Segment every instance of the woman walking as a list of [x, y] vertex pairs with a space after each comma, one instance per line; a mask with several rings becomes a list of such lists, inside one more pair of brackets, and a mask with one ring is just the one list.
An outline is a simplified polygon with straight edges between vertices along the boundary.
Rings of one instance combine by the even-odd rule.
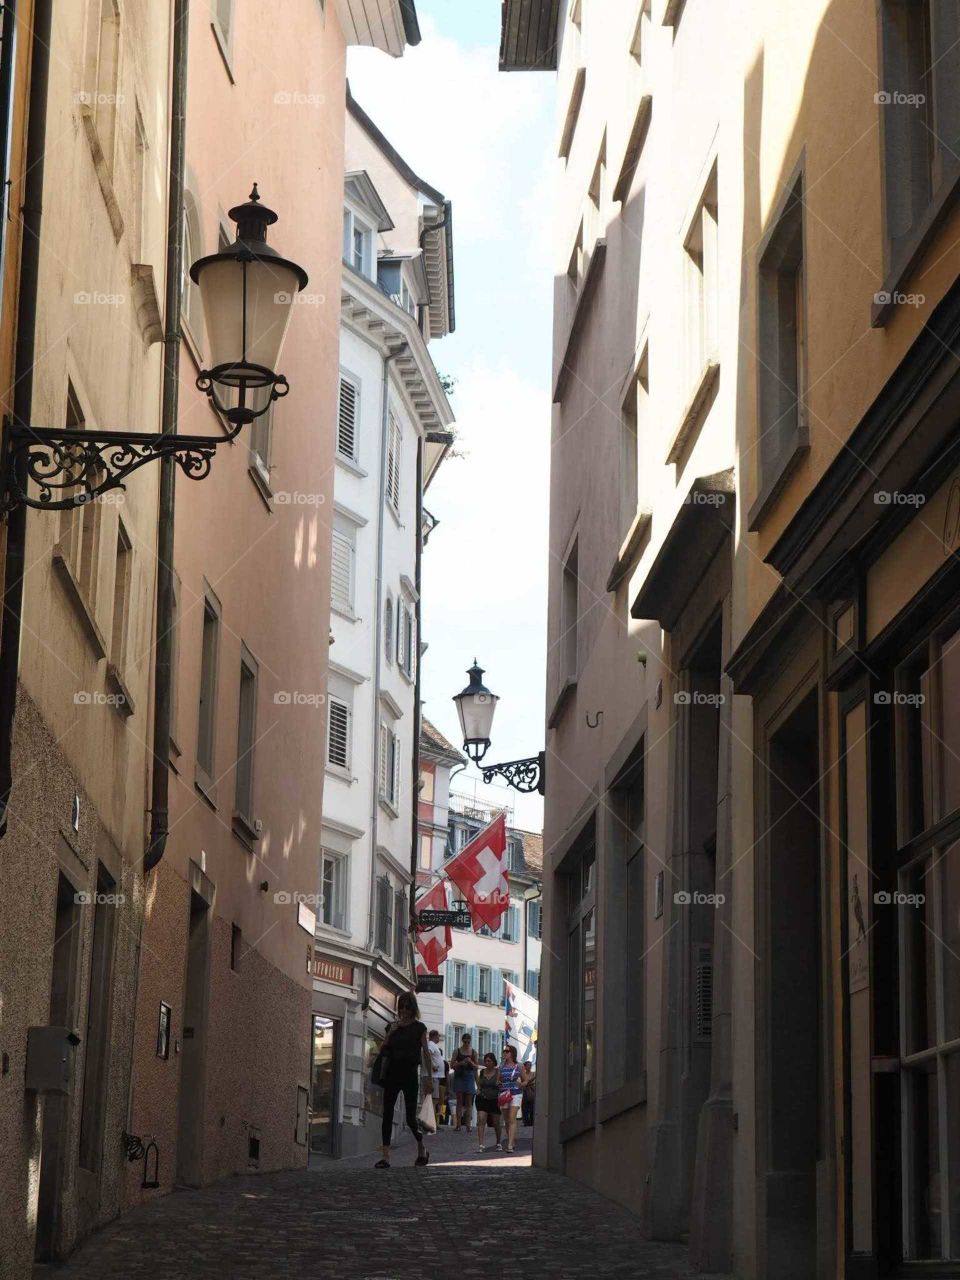
[[500, 1068], [501, 1088], [501, 1111], [506, 1132], [507, 1146], [508, 1153], [513, 1153], [515, 1146], [517, 1119], [521, 1105], [523, 1090], [528, 1078], [528, 1069], [526, 1064], [518, 1065], [516, 1046], [506, 1045], [503, 1052], [503, 1061]]
[[388, 1034], [381, 1050], [389, 1059], [384, 1087], [382, 1126], [382, 1159], [374, 1166], [379, 1169], [389, 1168], [394, 1110], [398, 1096], [403, 1093], [407, 1123], [417, 1142], [419, 1152], [414, 1164], [425, 1167], [429, 1160], [418, 1118], [418, 1067], [422, 1067], [422, 1094], [432, 1093], [432, 1064], [428, 1046], [427, 1027], [419, 1019], [419, 1009], [413, 993], [403, 993], [397, 1001], [397, 1021]]
[[488, 1122], [492, 1124], [496, 1137], [496, 1151], [502, 1151], [501, 1130], [501, 1113], [498, 1099], [502, 1087], [500, 1071], [494, 1054], [486, 1053], [483, 1059], [483, 1066], [477, 1078], [477, 1093], [476, 1100], [477, 1122], [478, 1154], [485, 1152], [485, 1130]]
[[476, 1052], [472, 1047], [471, 1036], [465, 1032], [462, 1037], [460, 1046], [455, 1052], [452, 1065], [454, 1070], [454, 1088], [457, 1100], [457, 1120], [456, 1131], [465, 1126], [467, 1133], [471, 1133], [471, 1126], [473, 1099], [476, 1093], [476, 1073], [479, 1065]]

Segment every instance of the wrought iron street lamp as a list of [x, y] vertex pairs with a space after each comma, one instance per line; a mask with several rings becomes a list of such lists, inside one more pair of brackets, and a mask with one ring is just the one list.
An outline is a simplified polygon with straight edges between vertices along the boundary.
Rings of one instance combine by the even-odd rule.
[[523, 793], [537, 792], [543, 796], [545, 789], [545, 751], [536, 756], [492, 765], [481, 764], [490, 746], [490, 736], [494, 714], [499, 698], [482, 683], [484, 672], [475, 661], [467, 673], [471, 681], [453, 700], [456, 704], [462, 730], [464, 751], [481, 768], [484, 784], [489, 784], [495, 776], [502, 776], [511, 787]]
[[85, 505], [113, 488], [123, 488], [126, 477], [147, 463], [171, 455], [189, 479], [203, 479], [209, 474], [216, 449], [234, 438], [289, 390], [287, 378], [276, 370], [296, 296], [307, 284], [307, 274], [295, 263], [280, 256], [266, 241], [267, 228], [278, 216], [262, 204], [255, 184], [248, 202], [229, 211], [237, 227], [236, 241], [220, 252], [200, 259], [190, 267], [190, 276], [199, 288], [209, 343], [211, 367], [200, 372], [196, 385], [210, 397], [229, 427], [217, 437], [36, 427], [7, 420], [4, 425], [1, 508], [8, 511], [20, 504], [43, 510], [70, 509]]

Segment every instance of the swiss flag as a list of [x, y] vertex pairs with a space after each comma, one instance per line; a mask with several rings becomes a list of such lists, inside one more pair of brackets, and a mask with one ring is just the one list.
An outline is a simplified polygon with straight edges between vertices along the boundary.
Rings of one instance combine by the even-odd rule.
[[[440, 926], [430, 930], [417, 930], [416, 948], [422, 960], [417, 960], [417, 972], [439, 973], [441, 964], [452, 947], [452, 929], [448, 926]], [[416, 903], [417, 912], [423, 909], [442, 910], [448, 909], [447, 884], [446, 880], [440, 880], [433, 886]]]
[[470, 907], [474, 931], [484, 925], [495, 931], [510, 904], [505, 813], [501, 815], [481, 832], [444, 868], [448, 877], [459, 887]]

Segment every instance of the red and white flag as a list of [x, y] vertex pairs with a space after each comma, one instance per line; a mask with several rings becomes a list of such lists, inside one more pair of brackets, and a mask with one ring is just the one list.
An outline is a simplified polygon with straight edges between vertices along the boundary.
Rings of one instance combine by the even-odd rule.
[[474, 931], [485, 925], [493, 931], [499, 926], [501, 918], [510, 905], [505, 814], [501, 814], [472, 840], [444, 869], [447, 875], [460, 889], [470, 908]]
[[[416, 948], [422, 960], [417, 959], [417, 972], [439, 973], [441, 965], [452, 947], [452, 929], [448, 926], [439, 926], [433, 929], [425, 930], [417, 929]], [[416, 910], [448, 910], [447, 884], [446, 880], [440, 880], [429, 889], [416, 903]]]

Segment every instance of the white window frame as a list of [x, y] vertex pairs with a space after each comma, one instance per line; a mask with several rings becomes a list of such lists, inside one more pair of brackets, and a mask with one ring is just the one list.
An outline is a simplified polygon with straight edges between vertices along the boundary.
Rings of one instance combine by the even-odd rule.
[[384, 632], [383, 639], [385, 660], [393, 665], [395, 652], [395, 620], [397, 611], [393, 594], [389, 590], [386, 594], [384, 609]]
[[[375, 228], [348, 203], [344, 207], [343, 252], [343, 261], [350, 267], [369, 280], [376, 280], [376, 257], [374, 244]], [[357, 267], [355, 257], [355, 233], [359, 230], [362, 236], [362, 267]]]
[[[349, 930], [348, 914], [349, 898], [349, 859], [347, 855], [324, 848], [321, 852], [321, 874], [320, 881], [323, 898], [318, 915], [318, 921], [322, 927], [345, 932]], [[325, 917], [328, 905], [326, 899], [326, 871], [328, 865], [334, 867], [333, 890], [335, 897], [331, 912], [333, 919], [328, 921]]]
[[[453, 999], [468, 999], [468, 979], [467, 962], [455, 959], [453, 962], [453, 990], [450, 994]], [[457, 979], [458, 975], [458, 970], [462, 975], [462, 982], [458, 983]], [[459, 1045], [459, 1038], [457, 1042]]]

